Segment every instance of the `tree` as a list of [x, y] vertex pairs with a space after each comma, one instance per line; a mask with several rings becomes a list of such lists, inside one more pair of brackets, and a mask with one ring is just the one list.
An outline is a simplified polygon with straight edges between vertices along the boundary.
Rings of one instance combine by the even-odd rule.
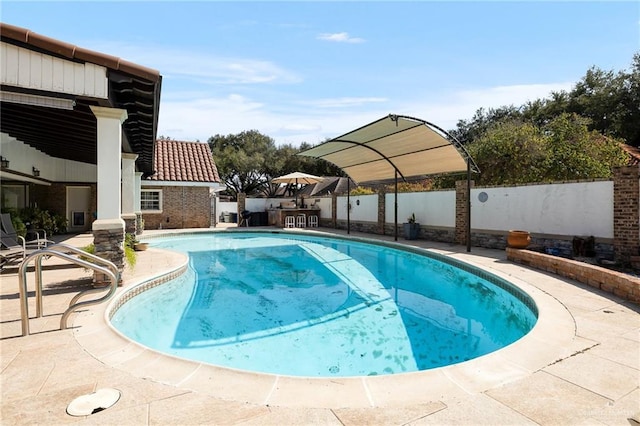
[[538, 128], [530, 122], [524, 123], [518, 120], [513, 120], [496, 123], [481, 136], [467, 146], [467, 150], [481, 171], [477, 182], [484, 185], [501, 184], [518, 184], [530, 182], [537, 182], [543, 180], [546, 157], [543, 139]]
[[489, 129], [479, 138], [467, 146], [467, 150], [481, 170], [481, 174], [477, 179], [481, 185], [519, 184], [533, 182], [543, 182], [610, 177], [614, 166], [625, 165], [626, 155], [620, 146], [621, 141], [588, 129], [591, 120], [574, 114], [563, 113], [540, 128], [530, 122], [516, 120], [500, 122]]
[[552, 92], [548, 98], [531, 101], [519, 107], [512, 106], [504, 106], [494, 109], [478, 109], [471, 120], [459, 120], [455, 129], [448, 131], [465, 145], [480, 137], [491, 127], [497, 123], [507, 120], [520, 119], [531, 122], [539, 128], [546, 125], [563, 113], [574, 113], [590, 119], [588, 130], [596, 130], [604, 135], [620, 139], [633, 146], [640, 147], [640, 53], [636, 53], [629, 71], [604, 71], [594, 66], [588, 70], [570, 91], [562, 91]]
[[274, 196], [278, 186], [270, 183], [272, 178], [297, 171], [322, 176], [343, 176], [342, 171], [334, 165], [323, 160], [297, 155], [302, 151], [310, 148], [310, 144], [302, 143], [298, 149], [289, 144], [276, 147], [273, 139], [255, 130], [250, 130], [235, 135], [231, 134], [226, 136], [218, 135], [209, 138], [208, 143], [210, 147], [221, 178], [226, 184], [228, 193], [234, 197], [239, 193], [243, 192], [249, 195], [257, 195]]
[[640, 53], [635, 53], [632, 65], [630, 72], [626, 73], [620, 84], [623, 85], [616, 114], [614, 114], [611, 134], [617, 137], [625, 139], [626, 143], [636, 147], [640, 147]]
[[627, 156], [620, 146], [622, 141], [605, 136], [594, 130], [589, 130], [590, 124], [590, 119], [574, 114], [565, 113], [559, 116], [541, 129], [544, 136], [548, 156], [545, 180], [567, 180], [597, 178], [608, 178], [612, 176], [612, 167], [621, 166], [627, 162]]
[[267, 187], [270, 177], [268, 172], [274, 168], [280, 160], [277, 156], [277, 151], [273, 139], [260, 133], [256, 130], [242, 132], [236, 135], [231, 134], [224, 136], [218, 134], [208, 139], [208, 143], [210, 147], [221, 178], [227, 186], [227, 192], [236, 197], [238, 193], [255, 194], [259, 193]]
[[463, 144], [466, 144], [478, 138], [492, 126], [498, 122], [506, 120], [519, 119], [522, 115], [521, 111], [513, 105], [509, 106], [504, 106], [497, 108], [491, 108], [487, 110], [483, 108], [479, 108], [476, 112], [474, 116], [470, 121], [464, 120], [459, 120], [456, 129], [449, 131], [451, 135]]

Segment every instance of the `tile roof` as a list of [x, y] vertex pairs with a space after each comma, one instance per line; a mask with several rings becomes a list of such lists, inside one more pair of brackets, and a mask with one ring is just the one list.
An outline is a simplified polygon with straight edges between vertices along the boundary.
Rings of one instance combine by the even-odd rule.
[[221, 181], [210, 149], [207, 143], [197, 142], [188, 142], [162, 139], [156, 141], [156, 145], [154, 157], [154, 169], [156, 173], [145, 180], [158, 181], [195, 182], [209, 182], [220, 183]]

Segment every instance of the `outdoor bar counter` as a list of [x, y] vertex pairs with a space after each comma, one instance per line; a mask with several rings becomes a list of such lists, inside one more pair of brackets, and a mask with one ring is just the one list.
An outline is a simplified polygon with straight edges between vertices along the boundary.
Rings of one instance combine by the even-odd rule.
[[305, 214], [307, 219], [306, 218], [307, 228], [308, 226], [309, 216], [313, 215], [317, 216], [319, 222], [320, 216], [320, 208], [292, 208], [289, 207], [285, 208], [274, 208], [268, 209], [268, 225], [277, 227], [284, 228], [285, 224], [285, 216], [292, 216], [296, 217], [300, 214]]

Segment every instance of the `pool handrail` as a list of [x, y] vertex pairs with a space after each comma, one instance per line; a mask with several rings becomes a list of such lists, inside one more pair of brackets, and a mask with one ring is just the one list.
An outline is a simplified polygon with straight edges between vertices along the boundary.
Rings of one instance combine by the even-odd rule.
[[[106, 275], [110, 280], [111, 284], [107, 287], [94, 288], [82, 291], [73, 297], [61, 318], [60, 326], [61, 330], [67, 329], [67, 321], [70, 314], [80, 307], [101, 303], [109, 299], [115, 294], [120, 277], [120, 273], [115, 264], [107, 260], [86, 252], [80, 249], [64, 244], [59, 243], [41, 249], [28, 255], [20, 265], [18, 273], [19, 277], [19, 287], [21, 307], [21, 314], [22, 336], [30, 335], [29, 330], [28, 297], [26, 272], [29, 262], [35, 259], [36, 295], [36, 317], [42, 317], [42, 268], [41, 261], [42, 257], [58, 257], [80, 266]], [[96, 299], [78, 302], [81, 297], [91, 293], [102, 292], [106, 289], [110, 290], [104, 295]], [[69, 252], [77, 255], [77, 257], [69, 254]], [[97, 263], [105, 265], [100, 267]]]

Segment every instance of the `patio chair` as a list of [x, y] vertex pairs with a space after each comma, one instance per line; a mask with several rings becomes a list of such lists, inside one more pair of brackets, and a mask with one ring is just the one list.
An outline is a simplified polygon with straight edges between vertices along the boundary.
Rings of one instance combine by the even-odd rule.
[[[28, 234], [35, 236], [35, 239], [28, 241], [24, 238], [26, 248], [31, 248], [35, 247], [40, 248], [46, 247], [48, 243], [54, 243], [47, 239], [47, 235], [45, 229], [28, 229]], [[14, 240], [18, 243], [20, 237], [14, 227], [9, 213], [2, 213], [0, 216], [0, 223], [2, 231], [10, 238]]]
[[243, 210], [240, 214], [241, 220], [239, 224], [238, 223], [238, 227], [240, 227], [244, 224], [246, 228], [247, 227], [249, 226], [249, 222], [251, 218], [251, 212], [247, 210]]
[[6, 265], [18, 261], [23, 261], [26, 256], [42, 248], [37, 243], [33, 244], [26, 241], [23, 237], [19, 236], [15, 237], [6, 233], [4, 230], [0, 229], [0, 270]]

